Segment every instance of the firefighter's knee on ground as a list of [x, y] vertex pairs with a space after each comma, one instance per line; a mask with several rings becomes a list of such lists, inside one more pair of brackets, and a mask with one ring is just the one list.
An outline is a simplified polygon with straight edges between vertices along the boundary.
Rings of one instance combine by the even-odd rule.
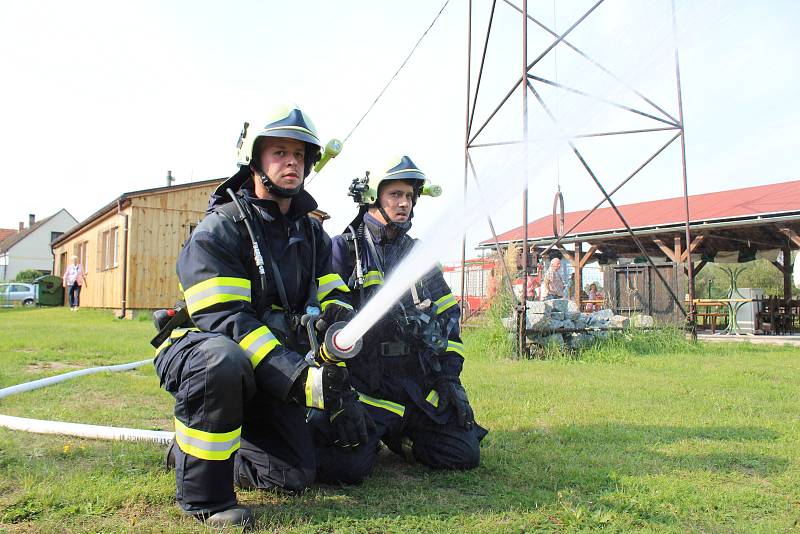
[[320, 464], [317, 475], [319, 483], [336, 485], [360, 485], [372, 472], [375, 461], [376, 455], [367, 450], [368, 444], [364, 444], [352, 451], [336, 447], [331, 449], [333, 453], [325, 462]]
[[298, 468], [289, 469], [286, 474], [285, 490], [294, 493], [299, 493], [304, 491], [314, 482], [315, 476], [315, 470], [311, 468], [297, 467]]
[[413, 453], [416, 459], [422, 463], [434, 469], [467, 470], [477, 468], [480, 462], [480, 449], [479, 442], [472, 432], [455, 432], [447, 436], [438, 435], [433, 439], [418, 440], [414, 442]]
[[313, 463], [308, 466], [300, 466], [290, 465], [277, 458], [269, 458], [263, 453], [261, 464], [255, 465], [251, 460], [243, 459], [241, 454], [237, 455], [234, 466], [235, 482], [238, 487], [245, 489], [274, 490], [291, 493], [300, 493], [304, 491], [315, 481], [316, 467]]

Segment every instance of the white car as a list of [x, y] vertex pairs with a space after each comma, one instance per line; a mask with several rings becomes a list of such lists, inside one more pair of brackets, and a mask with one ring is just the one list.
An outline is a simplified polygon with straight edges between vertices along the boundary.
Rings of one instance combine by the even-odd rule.
[[34, 284], [15, 282], [5, 283], [0, 284], [0, 306], [7, 307], [11, 307], [18, 303], [24, 306], [33, 306], [36, 302], [36, 289]]

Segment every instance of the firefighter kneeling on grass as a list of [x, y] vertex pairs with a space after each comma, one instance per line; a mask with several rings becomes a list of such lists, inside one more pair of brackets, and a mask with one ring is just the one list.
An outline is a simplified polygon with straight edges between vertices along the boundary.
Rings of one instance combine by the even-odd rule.
[[155, 366], [162, 386], [175, 397], [175, 439], [166, 460], [176, 468], [177, 501], [184, 511], [212, 526], [236, 525], [253, 526], [251, 511], [237, 503], [234, 487], [302, 491], [313, 481], [316, 469], [313, 443], [306, 422], [306, 406], [325, 406], [336, 432], [354, 442], [365, 439], [371, 424], [342, 367], [309, 365], [304, 357], [310, 346], [299, 318], [314, 306], [322, 310], [321, 320], [329, 325], [353, 317], [348, 288], [331, 266], [331, 242], [317, 221], [308, 215], [318, 205], [302, 185], [320, 155], [321, 143], [310, 120], [301, 110], [285, 109], [259, 129], [246, 124], [239, 141], [239, 171], [213, 192], [207, 213], [179, 254], [177, 271], [189, 320], [177, 313], [160, 329]]
[[[318, 454], [318, 480], [330, 483], [358, 483], [371, 473], [382, 440], [393, 451], [437, 469], [470, 469], [479, 465], [479, 444], [487, 431], [475, 423], [473, 411], [459, 377], [465, 360], [459, 325], [459, 307], [440, 270], [435, 268], [416, 283], [363, 338], [364, 345], [359, 354], [346, 362], [352, 383], [378, 428], [369, 435], [368, 442], [350, 450], [336, 447], [325, 418], [310, 418]], [[407, 255], [415, 241], [407, 235], [416, 202], [422, 194], [438, 196], [440, 188], [426, 184], [426, 177], [408, 157], [404, 155], [377, 178], [364, 177], [353, 181], [349, 193], [359, 205], [359, 212], [345, 233], [333, 238], [333, 268], [349, 285], [357, 311], [380, 289], [384, 279]]]

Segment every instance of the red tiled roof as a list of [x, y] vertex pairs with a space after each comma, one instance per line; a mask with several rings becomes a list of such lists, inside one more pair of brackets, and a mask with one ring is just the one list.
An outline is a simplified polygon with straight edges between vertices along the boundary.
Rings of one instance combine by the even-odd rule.
[[5, 238], [0, 243], [0, 251], [7, 251], [38, 228], [55, 216], [59, 212], [36, 222], [32, 225], [20, 231], [14, 232]]
[[[791, 212], [800, 212], [800, 180], [689, 196], [690, 222], [695, 223], [714, 220], [721, 220], [763, 216]], [[685, 211], [683, 197], [672, 198], [617, 206], [631, 227], [637, 229], [674, 225], [685, 221]], [[612, 208], [606, 207], [595, 211], [571, 233], [578, 234], [600, 233], [624, 230], [624, 226]], [[529, 240], [553, 238], [553, 226], [552, 215], [548, 215], [528, 223]], [[523, 236], [523, 226], [498, 235], [498, 241], [503, 242], [521, 240]], [[587, 214], [589, 210], [565, 213], [565, 231]], [[486, 239], [480, 245], [493, 244], [493, 239]]]
[[0, 241], [2, 241], [7, 237], [17, 232], [19, 230], [13, 229], [8, 229], [0, 228]]

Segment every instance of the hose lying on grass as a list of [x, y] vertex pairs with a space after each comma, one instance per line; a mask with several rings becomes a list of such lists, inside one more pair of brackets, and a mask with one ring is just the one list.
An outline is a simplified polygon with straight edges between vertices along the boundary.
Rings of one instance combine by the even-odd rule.
[[[34, 419], [11, 416], [0, 414], [0, 426], [11, 429], [44, 434], [56, 434], [93, 439], [155, 442], [165, 444], [172, 442], [174, 432], [113, 427]], [[87, 368], [0, 389], [0, 399], [15, 394], [37, 389], [78, 377], [101, 372], [120, 372], [138, 368], [148, 364], [152, 364], [152, 358], [125, 364]]]

